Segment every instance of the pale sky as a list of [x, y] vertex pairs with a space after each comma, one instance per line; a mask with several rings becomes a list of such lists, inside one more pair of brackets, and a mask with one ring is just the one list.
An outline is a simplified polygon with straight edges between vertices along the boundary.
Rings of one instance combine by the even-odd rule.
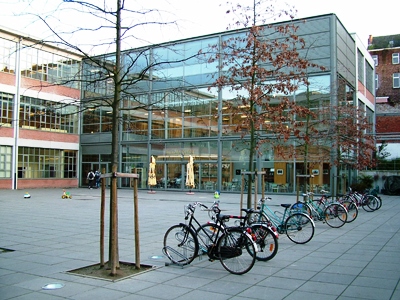
[[[141, 5], [146, 8], [156, 8], [162, 10], [156, 20], [178, 20], [178, 26], [166, 26], [142, 30], [144, 39], [151, 43], [163, 42], [193, 37], [224, 31], [231, 19], [225, 13], [226, 7], [219, 7], [227, 0], [203, 0], [199, 1], [187, 0], [126, 0], [129, 5]], [[366, 47], [369, 35], [378, 36], [396, 34], [400, 34], [400, 29], [398, 25], [400, 4], [396, 1], [390, 0], [381, 0], [370, 4], [364, 1], [352, 0], [337, 0], [333, 1], [311, 0], [286, 0], [285, 2], [295, 6], [298, 11], [297, 18], [302, 18], [324, 14], [335, 13], [350, 33], [356, 32]], [[73, 7], [73, 3], [65, 3], [61, 0], [0, 0], [0, 25], [33, 35], [40, 38], [50, 33], [44, 33], [43, 25], [33, 21], [38, 18], [25, 13], [33, 12], [42, 16], [49, 16], [56, 6], [62, 4], [62, 7]], [[63, 25], [67, 28], [72, 25], [76, 25], [85, 22], [84, 18], [78, 18], [70, 12], [61, 11], [52, 14], [48, 21], [56, 22], [60, 20], [59, 25]], [[85, 0], [101, 4], [104, 0]], [[117, 0], [106, 0], [111, 6]], [[276, 6], [284, 2], [280, 0], [276, 0]], [[250, 0], [239, 0], [242, 5]], [[21, 17], [21, 11], [25, 14]], [[68, 20], [62, 18], [68, 17]]]
[[[371, 35], [376, 36], [400, 34], [399, 18], [400, 2], [389, 0], [381, 0], [377, 2], [373, 2], [354, 0], [337, 0], [333, 1], [313, 0], [286, 0], [285, 2], [296, 7], [298, 13], [297, 17], [301, 18], [332, 13], [336, 14], [347, 30], [351, 33], [356, 32], [362, 42], [367, 46], [368, 36]], [[219, 7], [217, 3], [224, 3], [225, 1], [212, 0], [192, 1], [170, 1], [177, 2], [184, 6], [176, 13], [182, 16], [187, 16], [187, 20], [192, 20], [193, 26], [185, 32], [188, 35], [193, 34], [194, 36], [213, 32], [213, 27], [218, 31], [224, 30], [226, 23], [221, 22], [223, 19], [224, 10]], [[220, 16], [218, 21], [218, 15], [211, 10], [216, 10]], [[185, 23], [185, 27], [190, 25], [190, 22]], [[281, 3], [284, 1], [276, 1]], [[212, 17], [208, 17], [211, 13]]]

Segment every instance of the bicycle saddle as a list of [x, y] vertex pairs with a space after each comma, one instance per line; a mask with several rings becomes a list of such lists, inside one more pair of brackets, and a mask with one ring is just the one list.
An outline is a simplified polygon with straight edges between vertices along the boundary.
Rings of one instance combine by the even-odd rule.
[[221, 214], [217, 215], [217, 219], [221, 221], [228, 220], [230, 219], [230, 215], [226, 215]]

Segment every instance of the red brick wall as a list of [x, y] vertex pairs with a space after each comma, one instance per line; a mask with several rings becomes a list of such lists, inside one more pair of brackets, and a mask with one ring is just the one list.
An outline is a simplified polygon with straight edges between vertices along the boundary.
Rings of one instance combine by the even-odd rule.
[[0, 179], [0, 189], [11, 189], [12, 187], [12, 180], [10, 179]]
[[395, 116], [391, 115], [393, 116], [377, 116], [376, 119], [376, 131], [378, 134], [381, 133], [390, 133], [394, 132], [396, 133], [400, 133], [400, 116]]
[[395, 103], [400, 103], [400, 88], [393, 88], [393, 73], [400, 73], [400, 64], [392, 64], [392, 53], [400, 53], [400, 49], [384, 49], [377, 51], [370, 51], [371, 55], [378, 55], [378, 64], [375, 68], [375, 70], [378, 75], [378, 88], [376, 92], [376, 97], [385, 97], [387, 96], [391, 99], [388, 101]]
[[[78, 178], [64, 179], [22, 179], [22, 178], [17, 181], [18, 190], [22, 189], [47, 188], [51, 187], [52, 188], [74, 188], [78, 187]], [[12, 189], [12, 179], [0, 179], [0, 189]]]
[[13, 137], [13, 131], [14, 129], [10, 127], [4, 127], [0, 126], [0, 137]]
[[[46, 93], [55, 94], [76, 99], [80, 99], [80, 92], [78, 89], [74, 89], [64, 86], [55, 85], [48, 82], [41, 81], [34, 79], [23, 77], [21, 79], [21, 88], [26, 89], [45, 92]], [[0, 82], [6, 85], [15, 86], [15, 75], [7, 73], [0, 72]]]
[[63, 142], [74, 143], [79, 143], [79, 135], [75, 134], [69, 134], [53, 132], [48, 131], [36, 130], [20, 129], [20, 132], [19, 137], [22, 139], [31, 139], [35, 140], [54, 141]]
[[21, 87], [23, 88], [27, 88], [31, 90], [41, 91], [47, 93], [59, 95], [69, 97], [75, 99], [79, 99], [80, 97], [80, 91], [77, 89], [73, 89], [65, 86], [55, 85], [48, 82], [45, 82], [29, 78], [22, 77], [21, 82]]
[[15, 76], [16, 75], [7, 73], [1, 72], [0, 73], [0, 81], [1, 83], [6, 85], [15, 86]]

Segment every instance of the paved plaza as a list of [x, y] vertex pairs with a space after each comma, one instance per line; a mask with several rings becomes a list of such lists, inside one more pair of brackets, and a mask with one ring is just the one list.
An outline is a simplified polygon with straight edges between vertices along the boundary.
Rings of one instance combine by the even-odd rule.
[[[208, 205], [213, 203], [213, 193], [197, 193], [188, 196], [185, 192], [173, 192], [157, 191], [154, 195], [139, 190], [140, 263], [154, 266], [153, 270], [120, 280], [113, 281], [75, 275], [67, 271], [99, 263], [100, 191], [81, 188], [69, 190], [73, 199], [61, 199], [62, 191], [58, 189], [30, 189], [31, 198], [24, 200], [24, 190], [0, 190], [0, 249], [0, 295], [0, 299], [36, 300], [47, 299], [188, 299], [192, 300], [201, 299], [308, 299], [342, 299], [400, 299], [400, 196], [382, 196], [383, 205], [380, 210], [369, 213], [361, 209], [355, 221], [337, 229], [331, 228], [317, 221], [315, 236], [308, 244], [302, 245], [293, 244], [285, 235], [280, 235], [278, 253], [270, 262], [257, 261], [251, 271], [243, 275], [233, 275], [226, 271], [218, 261], [211, 262], [206, 259], [197, 259], [187, 267], [165, 266], [168, 261], [162, 252], [162, 242], [165, 231], [172, 225], [184, 221], [183, 208], [186, 203], [198, 201]], [[135, 263], [133, 216], [133, 190], [119, 190], [119, 245], [120, 261]], [[220, 207], [231, 214], [239, 214], [240, 195], [222, 193]], [[280, 203], [294, 203], [296, 196], [274, 195], [272, 201], [268, 203], [275, 210], [280, 210]], [[62, 283], [62, 288], [50, 290], [42, 289], [48, 283]], [[108, 244], [108, 204], [107, 200], [106, 217], [106, 241]], [[196, 211], [196, 216], [205, 221], [207, 216], [206, 212]]]

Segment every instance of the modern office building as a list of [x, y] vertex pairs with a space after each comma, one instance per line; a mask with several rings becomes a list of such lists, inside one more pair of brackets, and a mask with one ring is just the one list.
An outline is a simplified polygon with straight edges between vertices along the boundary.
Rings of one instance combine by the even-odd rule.
[[79, 108], [80, 90], [79, 77], [81, 57], [73, 52], [64, 50], [41, 42], [41, 40], [6, 28], [0, 27], [0, 162], [0, 189], [22, 189], [42, 187], [48, 187], [61, 188], [78, 186], [79, 130]]
[[400, 144], [400, 35], [391, 35], [389, 36], [382, 36], [376, 37], [370, 36], [368, 43], [368, 49], [374, 61], [375, 65], [376, 107], [376, 131], [378, 143], [386, 142], [388, 145], [388, 151], [392, 154], [389, 159], [400, 157], [400, 152], [399, 148]]
[[[119, 136], [119, 171], [132, 173], [135, 168], [141, 177], [139, 188], [147, 188], [148, 168], [151, 156], [155, 156], [157, 185], [153, 189], [168, 189], [187, 190], [185, 183], [186, 164], [190, 155], [194, 158], [195, 190], [237, 192], [241, 190], [241, 173], [247, 169], [248, 157], [240, 132], [233, 130], [237, 121], [230, 111], [225, 111], [225, 103], [233, 98], [227, 89], [210, 88], [222, 66], [220, 61], [211, 61], [197, 54], [209, 52], [210, 45], [220, 45], [232, 37], [246, 34], [247, 29], [219, 33], [156, 45], [144, 48], [125, 50], [122, 55], [122, 62], [125, 67], [125, 76], [133, 81], [124, 88], [120, 109]], [[317, 107], [346, 102], [362, 108], [372, 123], [374, 123], [375, 105], [374, 62], [355, 34], [350, 34], [334, 13], [293, 21], [298, 27], [297, 35], [306, 41], [306, 49], [299, 52], [308, 60], [324, 67], [324, 70], [313, 70], [308, 74], [310, 83], [308, 92]], [[84, 110], [82, 117], [80, 147], [80, 186], [86, 185], [86, 174], [91, 169], [110, 169], [111, 157], [111, 107], [97, 105], [113, 96], [113, 84], [91, 59], [83, 63], [82, 106]], [[282, 157], [271, 147], [266, 146], [254, 160], [255, 169], [267, 172], [264, 179], [267, 192], [296, 192], [296, 175], [305, 172], [302, 157]], [[312, 171], [314, 175], [314, 185], [328, 190], [336, 189], [337, 176], [345, 173], [350, 181], [356, 173], [345, 166], [332, 167], [329, 154], [325, 161], [314, 164]], [[305, 101], [307, 88], [301, 87], [290, 96], [296, 102]], [[115, 60], [113, 53], [94, 58], [111, 66]], [[120, 179], [119, 187], [128, 187], [130, 182]], [[294, 145], [296, 140], [290, 140]]]

